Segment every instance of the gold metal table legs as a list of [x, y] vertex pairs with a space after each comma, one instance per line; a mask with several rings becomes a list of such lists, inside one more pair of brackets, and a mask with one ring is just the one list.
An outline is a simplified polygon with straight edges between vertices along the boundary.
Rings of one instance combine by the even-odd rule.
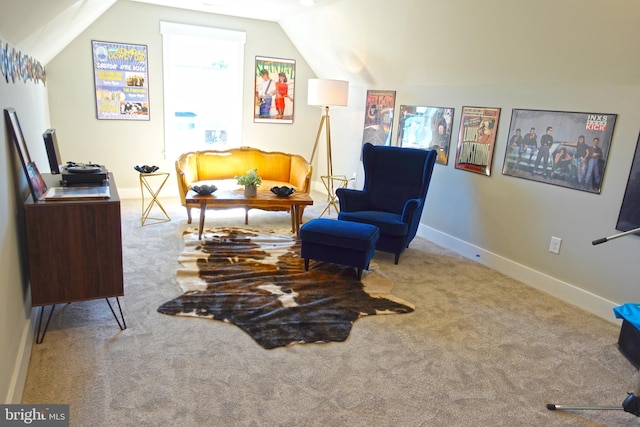
[[[142, 196], [142, 207], [141, 226], [154, 224], [171, 221], [171, 219], [163, 207], [158, 199], [158, 195], [165, 184], [170, 174], [168, 173], [140, 173], [140, 184]], [[164, 215], [164, 217], [150, 217], [151, 211], [155, 204], [160, 209]], [[151, 198], [147, 204], [145, 200], [145, 194], [146, 192]], [[151, 223], [147, 223], [148, 220], [155, 221]]]
[[327, 204], [319, 216], [321, 217], [327, 212], [330, 216], [331, 212], [331, 205], [335, 208], [336, 214], [340, 211], [337, 202], [337, 198], [335, 190], [339, 188], [346, 188], [348, 183], [346, 176], [340, 175], [333, 175], [331, 176], [321, 176], [321, 179], [326, 189], [327, 193]]

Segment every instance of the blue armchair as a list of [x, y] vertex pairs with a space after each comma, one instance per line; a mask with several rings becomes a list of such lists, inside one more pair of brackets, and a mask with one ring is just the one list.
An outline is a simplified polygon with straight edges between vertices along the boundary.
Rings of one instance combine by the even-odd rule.
[[336, 191], [340, 206], [339, 220], [371, 224], [379, 227], [380, 235], [375, 250], [395, 253], [395, 264], [398, 264], [399, 256], [415, 237], [423, 209], [437, 154], [435, 150], [427, 150], [382, 146], [375, 146], [366, 142], [363, 147], [363, 160], [365, 179], [363, 190], [357, 190], [341, 188]]

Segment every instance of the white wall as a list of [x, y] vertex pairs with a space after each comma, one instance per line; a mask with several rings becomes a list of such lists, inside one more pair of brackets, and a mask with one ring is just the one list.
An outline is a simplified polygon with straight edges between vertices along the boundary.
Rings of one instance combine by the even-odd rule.
[[[163, 159], [161, 40], [157, 22], [164, 20], [247, 30], [246, 74], [250, 76], [255, 54], [297, 59], [298, 63], [296, 122], [289, 126], [252, 123], [252, 81], [247, 79], [245, 88], [244, 143], [262, 148], [295, 152], [309, 158], [321, 112], [306, 105], [306, 78], [314, 76], [306, 64], [310, 62], [322, 78], [346, 78], [352, 82], [349, 107], [331, 109], [334, 174], [361, 174], [360, 156], [366, 89], [397, 90], [396, 108], [401, 104], [455, 107], [453, 129], [456, 134], [462, 105], [502, 107], [491, 177], [455, 169], [451, 157], [448, 165], [437, 165], [423, 218], [421, 233], [535, 286], [544, 277], [550, 284], [543, 289], [568, 299], [609, 319], [611, 306], [636, 299], [634, 265], [625, 258], [640, 242], [635, 235], [593, 248], [591, 240], [613, 234], [638, 134], [638, 85], [640, 31], [629, 16], [640, 13], [638, 2], [615, 0], [606, 6], [594, 0], [542, 0], [542, 5], [489, 0], [481, 5], [471, 1], [415, 2], [407, 0], [403, 7], [389, 9], [381, 0], [342, 0], [316, 11], [277, 24], [190, 12], [130, 2], [118, 2], [60, 53], [48, 66], [52, 126], [58, 128], [61, 150], [75, 160], [104, 162], [115, 174], [121, 193], [138, 196], [137, 174], [131, 168], [138, 163], [153, 163], [173, 172], [171, 161]], [[601, 193], [594, 194], [501, 175], [501, 170], [512, 108], [614, 113], [619, 115]], [[151, 122], [96, 121], [90, 53], [90, 39], [148, 44], [150, 52]], [[547, 252], [551, 235], [563, 238], [560, 256]], [[324, 147], [320, 148], [315, 176], [324, 173]]]
[[400, 89], [411, 86], [448, 85], [458, 86], [492, 84], [563, 84], [570, 83], [592, 85], [605, 82], [613, 84], [637, 84], [640, 73], [640, 64], [634, 52], [639, 45], [637, 23], [640, 12], [640, 3], [634, 0], [446, 0], [398, 0], [392, 4], [386, 0], [339, 0], [282, 21], [283, 28], [318, 76], [349, 80], [358, 85], [374, 86], [378, 89]]
[[42, 83], [25, 82], [7, 83], [3, 76], [0, 85], [0, 107], [1, 111], [0, 150], [0, 272], [0, 343], [0, 400], [9, 403], [19, 403], [26, 374], [33, 334], [31, 319], [31, 299], [29, 291], [23, 220], [22, 204], [28, 193], [26, 181], [14, 143], [5, 124], [4, 109], [11, 107], [16, 109], [29, 151], [36, 164], [48, 164], [40, 151], [43, 131], [48, 127], [48, 110], [47, 91]]
[[[482, 2], [455, 0], [448, 2], [402, 2], [390, 12], [380, 0], [336, 1], [314, 20], [291, 19], [281, 25], [303, 53], [321, 52], [306, 59], [320, 77], [348, 78], [353, 82], [349, 111], [334, 110], [332, 120], [334, 151], [334, 171], [349, 176], [354, 172], [361, 173], [359, 158], [364, 112], [364, 98], [367, 89], [396, 90], [396, 110], [401, 104], [455, 107], [451, 152], [454, 152], [462, 105], [500, 107], [502, 111], [490, 177], [455, 169], [452, 155], [447, 166], [437, 164], [422, 220], [421, 235], [612, 321], [611, 306], [640, 300], [637, 283], [638, 265], [633, 258], [640, 248], [640, 237], [630, 236], [597, 246], [590, 245], [593, 239], [613, 235], [638, 136], [640, 121], [640, 57], [634, 53], [640, 46], [640, 31], [634, 21], [640, 14], [640, 3], [624, 0], [603, 3], [590, 0], [541, 1], [533, 2], [493, 0]], [[511, 114], [515, 108], [619, 114], [600, 195], [501, 175]], [[312, 49], [324, 21], [333, 18], [334, 25], [319, 48]], [[551, 235], [563, 238], [559, 256], [548, 252]], [[360, 19], [353, 19], [356, 10], [367, 11]], [[392, 139], [397, 137], [397, 116]]]
[[[160, 21], [183, 23], [246, 31], [248, 36], [245, 48], [245, 76], [253, 76], [256, 55], [296, 60], [295, 117], [292, 125], [253, 122], [253, 104], [254, 82], [252, 77], [246, 78], [244, 86], [243, 144], [265, 149], [297, 153], [309, 159], [315, 135], [308, 131], [319, 121], [320, 111], [306, 105], [307, 80], [315, 76], [299, 53], [276, 23], [214, 15], [157, 6], [136, 2], [118, 2], [52, 60], [47, 66], [52, 127], [56, 128], [61, 155], [66, 160], [104, 164], [114, 174], [121, 197], [140, 197], [138, 174], [133, 168], [137, 164], [159, 165], [162, 171], [174, 173], [174, 159], [164, 159], [162, 40], [160, 32]], [[96, 120], [91, 48], [91, 40], [97, 40], [148, 45], [149, 68], [150, 121]], [[162, 195], [177, 194], [177, 180], [171, 176]], [[215, 98], [215, 94], [202, 94], [211, 97], [212, 102], [225, 102]]]
[[[247, 30], [246, 74], [250, 75], [255, 54], [297, 59], [299, 85], [296, 89], [296, 119], [293, 125], [254, 124], [252, 120], [252, 81], [246, 80], [243, 134], [247, 145], [302, 154], [309, 158], [320, 115], [317, 109], [306, 106], [306, 79], [314, 76], [351, 80], [350, 107], [332, 109], [331, 120], [335, 174], [361, 174], [360, 158], [366, 89], [397, 90], [396, 106], [416, 104], [455, 107], [454, 132], [463, 105], [502, 107], [491, 177], [454, 169], [453, 162], [436, 166], [420, 232], [431, 239], [611, 320], [610, 307], [627, 301], [638, 302], [638, 264], [634, 258], [640, 248], [640, 239], [632, 235], [594, 247], [591, 240], [613, 234], [638, 135], [640, 122], [640, 30], [636, 22], [640, 12], [640, 2], [633, 0], [539, 0], [535, 2], [520, 0], [467, 0], [433, 1], [403, 0], [397, 4], [379, 0], [340, 0], [319, 11], [278, 24], [182, 11], [120, 0], [47, 65], [51, 123], [47, 123], [46, 89], [0, 83], [0, 101], [18, 108], [29, 143], [39, 145], [41, 132], [49, 126], [57, 128], [64, 158], [104, 163], [114, 173], [121, 193], [137, 196], [139, 189], [135, 163], [154, 163], [173, 173], [172, 161], [163, 158], [162, 83], [160, 20]], [[502, 175], [501, 171], [512, 108], [614, 113], [619, 114], [600, 195]], [[0, 235], [2, 246], [0, 269], [8, 274], [0, 278], [0, 390], [11, 398], [25, 348], [29, 313], [20, 221], [20, 209], [10, 165], [11, 147], [6, 143], [0, 158], [4, 179], [0, 181]], [[149, 47], [151, 118], [149, 122], [97, 121], [95, 115], [90, 44], [91, 39], [145, 44]], [[551, 235], [563, 238], [559, 256], [547, 251]], [[38, 165], [47, 165], [41, 146], [31, 151]]]

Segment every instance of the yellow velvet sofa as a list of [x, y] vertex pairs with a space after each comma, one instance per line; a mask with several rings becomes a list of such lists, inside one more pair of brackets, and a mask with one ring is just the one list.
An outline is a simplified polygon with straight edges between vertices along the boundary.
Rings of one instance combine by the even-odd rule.
[[186, 195], [193, 185], [212, 184], [217, 186], [219, 190], [241, 189], [234, 178], [237, 175], [243, 175], [251, 169], [257, 168], [258, 174], [262, 179], [262, 184], [258, 187], [258, 191], [269, 191], [274, 186], [286, 186], [295, 188], [296, 192], [309, 193], [312, 167], [302, 156], [280, 152], [266, 152], [252, 147], [242, 147], [219, 151], [211, 150], [183, 153], [175, 162], [177, 180], [182, 205], [187, 208], [188, 224], [192, 222], [191, 207], [199, 208], [199, 204], [190, 204], [186, 202]]

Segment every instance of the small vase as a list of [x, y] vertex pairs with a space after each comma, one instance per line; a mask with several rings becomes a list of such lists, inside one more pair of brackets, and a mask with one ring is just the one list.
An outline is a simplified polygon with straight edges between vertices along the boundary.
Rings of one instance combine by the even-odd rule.
[[244, 196], [247, 197], [255, 197], [257, 194], [257, 186], [253, 185], [246, 185], [244, 189]]

